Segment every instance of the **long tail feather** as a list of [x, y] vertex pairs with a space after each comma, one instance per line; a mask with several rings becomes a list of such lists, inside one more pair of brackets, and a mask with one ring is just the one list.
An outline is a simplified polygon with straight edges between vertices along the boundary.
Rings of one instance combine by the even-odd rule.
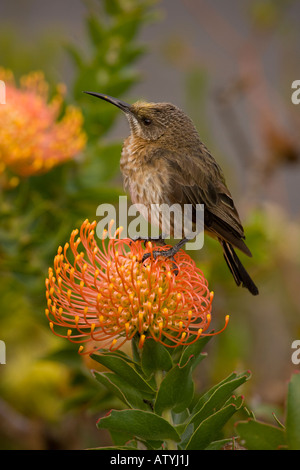
[[233, 248], [231, 244], [223, 240], [219, 239], [223, 249], [223, 254], [226, 262], [234, 278], [237, 285], [240, 286], [241, 284], [249, 290], [252, 295], [258, 295], [259, 291], [239, 259]]

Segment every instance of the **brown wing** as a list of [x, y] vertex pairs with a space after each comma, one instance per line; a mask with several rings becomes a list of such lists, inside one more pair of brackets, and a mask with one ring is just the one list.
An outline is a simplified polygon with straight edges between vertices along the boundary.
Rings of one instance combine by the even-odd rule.
[[243, 241], [245, 237], [242, 225], [231, 195], [227, 187], [221, 170], [219, 166], [205, 147], [201, 145], [200, 152], [202, 153], [195, 156], [187, 156], [175, 152], [165, 151], [161, 149], [156, 154], [167, 163], [169, 179], [169, 184], [166, 190], [168, 202], [170, 204], [178, 203], [182, 204], [191, 204], [196, 211], [196, 204], [204, 204], [204, 221], [205, 229], [210, 235], [233, 244], [236, 247], [249, 256], [251, 256], [251, 252]]

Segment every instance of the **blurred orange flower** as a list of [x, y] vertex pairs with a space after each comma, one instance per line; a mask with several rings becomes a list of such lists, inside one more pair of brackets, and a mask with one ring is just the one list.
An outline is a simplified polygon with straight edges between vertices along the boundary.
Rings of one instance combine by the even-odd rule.
[[[157, 248], [150, 242], [145, 249], [143, 242], [120, 238], [120, 228], [109, 241], [107, 249], [103, 238], [101, 251], [94, 238], [95, 221], [91, 224], [86, 220], [81, 227], [79, 238], [77, 229], [73, 231], [69, 243], [59, 249], [54, 261], [54, 270], [50, 267], [46, 285], [47, 307], [46, 312], [52, 331], [59, 336], [66, 338], [73, 342], [93, 344], [94, 350], [109, 346], [111, 350], [117, 349], [138, 334], [140, 349], [148, 336], [168, 347], [191, 344], [201, 336], [215, 333], [205, 333], [211, 323], [211, 308], [213, 296], [209, 291], [206, 279], [190, 257], [181, 249], [175, 256], [175, 264], [172, 260], [162, 257], [151, 257], [141, 264], [143, 254]], [[91, 353], [92, 351], [81, 346], [80, 352]], [[80, 243], [84, 248], [85, 252], [78, 250]], [[229, 321], [227, 316], [224, 329]], [[68, 331], [61, 332], [62, 327]]]
[[62, 116], [63, 96], [66, 88], [62, 85], [57, 86], [56, 94], [49, 103], [49, 87], [42, 72], [34, 72], [21, 78], [19, 89], [15, 83], [13, 74], [0, 68], [0, 78], [5, 83], [6, 99], [6, 104], [0, 105], [0, 173], [9, 167], [17, 176], [25, 177], [35, 174], [47, 172], [53, 167], [73, 158], [85, 147], [86, 137], [82, 129], [83, 118], [80, 110], [72, 106], [67, 106]]

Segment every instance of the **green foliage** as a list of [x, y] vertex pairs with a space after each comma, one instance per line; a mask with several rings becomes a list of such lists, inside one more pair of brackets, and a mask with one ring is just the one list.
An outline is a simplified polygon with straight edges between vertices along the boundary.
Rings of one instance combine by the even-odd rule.
[[159, 343], [157, 343], [151, 339], [144, 344], [143, 351], [141, 358], [141, 365], [142, 369], [146, 376], [150, 376], [157, 371], [162, 370], [169, 371], [172, 367], [172, 358], [168, 350]]
[[99, 429], [103, 428], [114, 431], [126, 432], [130, 436], [135, 437], [139, 440], [145, 442], [146, 446], [148, 443], [148, 448], [153, 448], [153, 441], [158, 441], [157, 445], [160, 445], [160, 441], [171, 440], [178, 442], [180, 441], [180, 437], [175, 428], [166, 420], [160, 416], [151, 412], [134, 409], [130, 410], [113, 411], [109, 414], [110, 415], [100, 419], [97, 425]]
[[140, 80], [140, 75], [132, 65], [145, 53], [145, 47], [138, 44], [136, 40], [140, 31], [144, 24], [155, 17], [149, 8], [157, 2], [150, 0], [138, 2], [134, 0], [120, 1], [114, 0], [102, 2], [93, 2], [90, 7], [86, 21], [88, 39], [90, 44], [90, 54], [80, 51], [72, 45], [67, 46], [76, 68], [76, 79], [74, 85], [74, 97], [83, 109], [85, 120], [85, 125], [88, 130], [90, 141], [96, 140], [110, 129], [119, 113], [114, 107], [104, 103], [100, 106], [95, 105], [95, 100], [83, 95], [83, 91], [95, 91], [119, 97], [128, 91], [134, 84]]
[[293, 450], [300, 450], [300, 374], [294, 374], [291, 379], [288, 388], [288, 392], [286, 408], [286, 421], [285, 426], [279, 422], [276, 418], [277, 426], [264, 423], [256, 420], [252, 418], [247, 421], [237, 422], [237, 431], [239, 435], [241, 443], [247, 450], [278, 450], [282, 449]]
[[[222, 429], [234, 414], [244, 407], [242, 396], [235, 397], [234, 392], [250, 378], [249, 372], [238, 374], [232, 374], [199, 397], [195, 396], [195, 386], [192, 374], [194, 369], [193, 365], [198, 364], [205, 356], [202, 351], [208, 340], [201, 338], [192, 345], [180, 349], [179, 358], [176, 349], [170, 352], [167, 348], [151, 339], [147, 339], [139, 358], [133, 362], [131, 357], [123, 353], [104, 350], [92, 355], [92, 359], [105, 366], [110, 370], [103, 372], [95, 371], [94, 376], [103, 385], [118, 396], [127, 409], [115, 410], [99, 420], [97, 424], [98, 429], [108, 429], [116, 446], [110, 447], [115, 449], [128, 444], [137, 446], [139, 441], [147, 449], [175, 448], [189, 450], [215, 448], [220, 448], [229, 441], [220, 440]], [[153, 367], [150, 366], [153, 357]]]

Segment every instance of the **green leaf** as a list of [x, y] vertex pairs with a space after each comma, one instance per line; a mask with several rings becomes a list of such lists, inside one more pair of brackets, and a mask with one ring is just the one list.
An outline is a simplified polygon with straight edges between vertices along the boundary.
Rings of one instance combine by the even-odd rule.
[[208, 337], [204, 337], [200, 338], [192, 344], [184, 348], [180, 360], [180, 365], [184, 365], [192, 355], [196, 358], [193, 364], [193, 370], [199, 362], [206, 357], [206, 354], [201, 355], [203, 349], [208, 342], [211, 338], [210, 336], [206, 336]]
[[148, 338], [145, 343], [143, 347], [141, 361], [141, 365], [144, 372], [148, 377], [153, 373], [159, 370], [164, 371], [169, 371], [172, 367], [173, 363], [170, 355], [166, 348], [160, 343], [157, 342], [151, 338]]
[[[235, 390], [237, 388], [243, 384], [250, 377], [250, 373], [247, 372], [238, 376], [234, 379], [227, 382], [223, 383], [218, 387], [214, 391], [208, 399], [204, 403], [197, 413], [194, 411], [198, 409], [198, 403], [195, 407], [192, 412], [192, 416], [190, 420], [196, 427], [205, 419], [215, 411], [221, 408], [224, 404], [230, 397]], [[202, 399], [201, 402], [202, 405]]]
[[192, 378], [192, 364], [194, 359], [192, 356], [182, 368], [178, 363], [165, 376], [160, 385], [155, 403], [155, 410], [159, 415], [165, 410], [172, 410], [177, 413], [184, 411], [189, 405], [193, 397], [194, 389], [194, 384]]
[[155, 392], [153, 389], [136, 370], [133, 364], [128, 363], [124, 358], [120, 357], [110, 354], [104, 354], [98, 355], [92, 354], [91, 357], [98, 362], [117, 374], [121, 378], [126, 382], [131, 385], [135, 387], [143, 393], [148, 395], [146, 397], [152, 396]]
[[154, 440], [146, 439], [148, 440], [139, 439], [139, 443], [140, 441], [147, 449], [148, 450], [162, 449], [163, 441], [161, 440]]
[[123, 402], [129, 407], [132, 408], [145, 410], [149, 410], [149, 404], [146, 403], [143, 396], [134, 386], [130, 385], [117, 375], [111, 372], [102, 372], [94, 371], [93, 373], [97, 381], [99, 382], [112, 392]]
[[133, 366], [137, 372], [141, 375], [143, 375], [143, 373], [139, 363], [133, 359], [128, 355], [124, 352], [119, 350], [112, 351], [105, 349], [99, 349], [97, 353], [98, 354], [91, 354], [91, 356], [90, 357], [98, 362], [96, 358], [96, 356], [100, 356], [99, 355], [112, 358], [114, 357], [122, 359]]
[[227, 422], [233, 415], [237, 411], [242, 407], [243, 401], [241, 397], [236, 398], [238, 399], [233, 399], [233, 402], [229, 404], [220, 410], [213, 414], [203, 421], [200, 424], [194, 432], [191, 437], [185, 448], [187, 450], [202, 450], [206, 448], [213, 441], [219, 436], [220, 431]]
[[188, 409], [186, 409], [179, 413], [176, 413], [172, 412], [172, 421], [174, 425], [180, 424], [185, 422], [188, 418], [190, 414]]
[[97, 361], [96, 357], [97, 355], [114, 357], [118, 357], [125, 360], [127, 362], [133, 364], [138, 365], [134, 360], [123, 351], [119, 350], [111, 351], [107, 349], [99, 349], [97, 354], [91, 354], [91, 358]]
[[180, 441], [180, 437], [174, 427], [167, 421], [163, 418], [153, 413], [139, 410], [125, 410], [117, 411], [113, 410], [109, 415], [100, 419], [97, 424], [98, 428], [121, 432], [125, 432], [135, 437], [146, 440], [148, 439], [153, 440], [164, 440], [169, 439], [177, 442]]
[[138, 363], [140, 364], [141, 360], [141, 351], [138, 346], [139, 342], [139, 338], [138, 335], [135, 335], [131, 341], [131, 347], [133, 359]]
[[217, 384], [209, 389], [208, 391], [201, 395], [197, 402], [194, 406], [192, 411], [193, 413], [194, 414], [199, 411], [206, 402], [215, 391], [223, 384], [237, 377], [237, 373], [234, 372]]
[[126, 445], [131, 439], [132, 435], [129, 433], [125, 431], [124, 432], [120, 432], [116, 430], [110, 430], [110, 434], [112, 439], [112, 441], [115, 445], [120, 446]]
[[288, 446], [289, 450], [300, 450], [300, 373], [298, 373], [293, 375], [290, 381], [288, 389], [287, 406], [286, 431]]
[[286, 438], [285, 431], [280, 428], [251, 419], [247, 421], [238, 422], [236, 426], [237, 432], [240, 437], [240, 442], [242, 446], [249, 450], [276, 450], [286, 445]]
[[181, 440], [179, 444], [178, 445], [178, 449], [180, 450], [184, 450], [192, 435], [194, 431], [194, 427], [193, 424], [190, 424], [186, 426], [184, 430], [183, 431], [180, 424], [179, 427], [178, 431], [181, 436]]

